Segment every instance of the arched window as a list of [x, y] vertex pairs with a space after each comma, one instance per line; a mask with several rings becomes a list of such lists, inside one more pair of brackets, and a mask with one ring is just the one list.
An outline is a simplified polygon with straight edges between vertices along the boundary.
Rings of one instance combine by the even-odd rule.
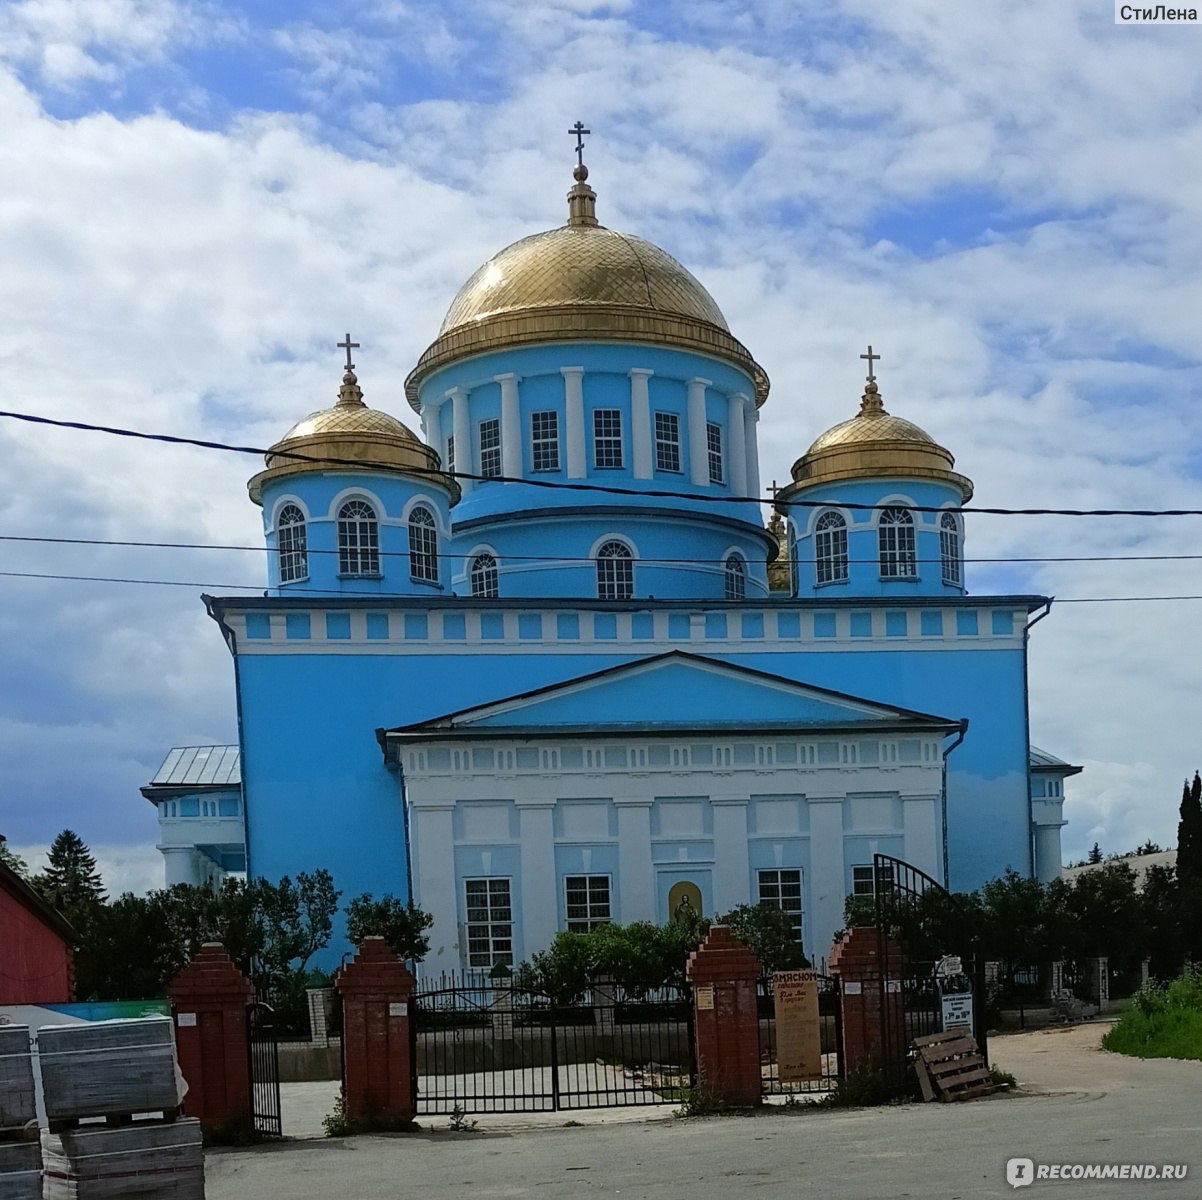
[[438, 583], [438, 562], [437, 533], [433, 515], [428, 508], [418, 505], [411, 510], [408, 523], [411, 579], [421, 582]]
[[472, 597], [493, 598], [499, 596], [498, 567], [495, 557], [488, 553], [482, 553], [472, 558], [469, 574]]
[[962, 586], [963, 576], [960, 541], [960, 533], [959, 524], [955, 516], [949, 512], [945, 512], [940, 518], [940, 542], [942, 577], [943, 583], [957, 587]]
[[917, 579], [917, 567], [914, 516], [908, 509], [890, 506], [882, 511], [878, 527], [878, 538], [880, 573], [882, 579]]
[[355, 577], [379, 576], [380, 572], [379, 537], [378, 521], [374, 509], [363, 500], [350, 500], [342, 506], [338, 514], [339, 571], [341, 575]]
[[839, 512], [827, 511], [819, 517], [815, 527], [815, 547], [816, 581], [818, 585], [848, 581], [848, 537], [845, 519]]
[[625, 600], [633, 598], [633, 559], [630, 551], [622, 542], [610, 541], [602, 545], [598, 551], [596, 560], [597, 582], [598, 599]]
[[307, 552], [307, 529], [304, 514], [297, 505], [289, 503], [283, 506], [279, 513], [277, 521], [277, 549], [281, 584], [302, 580], [308, 577]]
[[746, 598], [746, 573], [744, 561], [739, 555], [731, 553], [726, 559], [724, 564], [725, 582], [725, 600], [741, 601]]

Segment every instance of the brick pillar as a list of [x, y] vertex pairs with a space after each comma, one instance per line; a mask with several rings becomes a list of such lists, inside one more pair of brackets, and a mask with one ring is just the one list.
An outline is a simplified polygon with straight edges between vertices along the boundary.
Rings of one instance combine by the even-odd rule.
[[415, 986], [414, 977], [400, 959], [388, 949], [382, 937], [366, 937], [353, 960], [339, 971], [334, 983], [343, 1002], [343, 1087], [348, 1117], [397, 1124], [411, 1120], [416, 1109], [412, 1073], [409, 1002]]
[[180, 1070], [189, 1087], [182, 1105], [186, 1116], [199, 1118], [205, 1130], [232, 1130], [251, 1121], [251, 1081], [247, 1015], [254, 989], [229, 958], [220, 943], [207, 943], [169, 986]]
[[757, 956], [737, 941], [727, 926], [713, 926], [700, 947], [691, 954], [685, 972], [693, 987], [696, 1050], [699, 1083], [717, 1100], [727, 1105], [743, 1107], [760, 1105], [762, 1096], [757, 999], [757, 983], [762, 969]]
[[[880, 958], [880, 941], [876, 927], [856, 927], [844, 935], [835, 946], [828, 965], [829, 974], [840, 976], [840, 990], [843, 1066], [844, 1072], [849, 1072], [862, 1063], [869, 1063], [874, 1070], [885, 1066], [885, 1014], [881, 1011], [882, 965]], [[892, 1024], [887, 1043], [894, 1056], [904, 1058], [907, 1049], [904, 1026], [904, 1007], [899, 994], [888, 1010]], [[900, 950], [891, 940], [886, 946], [889, 963], [895, 971], [900, 972], [902, 960]], [[890, 982], [887, 978], [883, 986], [888, 987]]]

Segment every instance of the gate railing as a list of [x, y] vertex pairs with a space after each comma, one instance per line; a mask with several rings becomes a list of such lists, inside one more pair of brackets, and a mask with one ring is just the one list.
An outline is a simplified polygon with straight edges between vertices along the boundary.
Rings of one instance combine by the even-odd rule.
[[257, 1136], [282, 1136], [278, 1049], [278, 1042], [274, 1021], [274, 1012], [268, 1004], [257, 1001], [248, 1006], [247, 1015], [251, 1081], [251, 1113], [253, 1129]]

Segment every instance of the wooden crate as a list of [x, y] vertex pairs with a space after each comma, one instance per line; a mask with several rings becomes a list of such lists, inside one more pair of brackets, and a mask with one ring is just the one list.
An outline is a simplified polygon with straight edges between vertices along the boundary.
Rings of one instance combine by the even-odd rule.
[[180, 1103], [172, 1021], [165, 1017], [41, 1027], [36, 1035], [47, 1120], [56, 1126], [65, 1119], [135, 1113], [174, 1112]]
[[913, 1045], [918, 1052], [914, 1065], [924, 1100], [961, 1101], [993, 1093], [1009, 1085], [995, 1082], [971, 1034], [962, 1029], [914, 1038]]
[[59, 1134], [44, 1133], [42, 1144], [45, 1172], [45, 1200], [204, 1200], [204, 1167], [200, 1123], [190, 1118], [171, 1122], [143, 1121], [115, 1128], [85, 1125]]
[[0, 1200], [42, 1200], [43, 1187], [42, 1176], [42, 1158], [40, 1145], [36, 1139], [31, 1141], [15, 1141], [0, 1142]]
[[36, 1120], [36, 1109], [29, 1028], [23, 1025], [0, 1026], [0, 1130], [19, 1127]]

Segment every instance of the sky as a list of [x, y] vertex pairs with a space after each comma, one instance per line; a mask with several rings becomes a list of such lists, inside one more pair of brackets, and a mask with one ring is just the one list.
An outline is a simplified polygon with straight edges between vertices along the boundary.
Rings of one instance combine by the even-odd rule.
[[[885, 404], [950, 447], [984, 507], [1202, 509], [1202, 382], [1198, 330], [1202, 285], [1202, 27], [1117, 27], [1106, 0], [947, 5], [943, 0], [709, 0], [596, 3], [574, 0], [223, 4], [213, 0], [8, 0], [0, 15], [0, 409], [261, 446], [337, 396], [343, 332], [353, 330], [366, 401], [412, 423], [402, 384], [464, 279], [501, 246], [564, 221], [576, 119], [593, 130], [586, 151], [602, 223], [659, 243], [698, 275], [774, 382], [760, 425], [763, 480], [787, 480], [790, 465], [822, 430], [856, 412], [870, 341]], [[264, 582], [263, 551], [99, 547], [0, 540], [0, 572], [163, 579], [183, 587], [0, 577], [0, 831], [36, 867], [53, 835], [70, 826], [93, 847], [112, 892], [161, 884], [153, 807], [138, 794], [171, 746], [236, 741], [232, 662], [198, 595]], [[1051, 594], [1057, 603], [1031, 635], [1032, 740], [1087, 770], [1067, 785], [1065, 859], [1174, 841], [1182, 779], [1202, 764], [1199, 732], [1202, 601], [1072, 603], [1097, 597], [1202, 596], [1202, 551], [1202, 518], [976, 517], [966, 527], [970, 590]], [[260, 516], [244, 489], [257, 464], [249, 457], [0, 421], [0, 536], [262, 545]]]

